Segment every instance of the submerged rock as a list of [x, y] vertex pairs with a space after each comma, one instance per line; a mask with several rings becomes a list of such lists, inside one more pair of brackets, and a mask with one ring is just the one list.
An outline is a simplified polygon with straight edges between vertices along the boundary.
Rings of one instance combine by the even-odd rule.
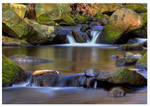
[[[106, 43], [116, 43], [119, 38], [121, 38], [121, 36], [125, 33], [132, 31], [141, 27], [142, 27], [143, 23], [143, 21], [142, 17], [133, 11], [129, 9], [125, 8], [121, 8], [123, 9], [120, 9], [114, 12], [109, 19], [108, 23], [104, 26], [104, 29], [102, 41]], [[131, 20], [128, 20], [129, 19]]]
[[10, 59], [18, 64], [25, 64], [29, 65], [41, 63], [49, 63], [54, 62], [49, 60], [37, 58], [32, 56], [18, 55], [16, 55], [14, 56], [9, 57]]
[[30, 85], [33, 86], [31, 85], [40, 86], [45, 86], [43, 87], [50, 86], [55, 86], [57, 82], [61, 79], [62, 76], [61, 73], [55, 70], [38, 70], [32, 73], [32, 77]]
[[109, 92], [108, 96], [115, 97], [122, 97], [126, 95], [126, 93], [124, 89], [120, 87], [116, 87], [112, 88], [113, 89]]
[[22, 81], [26, 80], [25, 79], [25, 72], [15, 63], [7, 58], [6, 56], [2, 55], [2, 85], [3, 87], [10, 86], [15, 83]]

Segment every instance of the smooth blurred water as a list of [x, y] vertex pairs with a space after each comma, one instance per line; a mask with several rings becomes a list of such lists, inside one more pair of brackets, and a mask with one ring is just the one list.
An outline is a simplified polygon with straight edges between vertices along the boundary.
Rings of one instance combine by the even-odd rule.
[[[84, 47], [60, 46], [52, 45], [54, 46], [50, 46], [28, 47], [3, 47], [3, 48], [2, 52], [8, 57], [18, 54], [23, 54], [29, 56], [33, 56], [44, 59], [51, 60], [54, 62], [52, 63], [47, 63], [32, 65], [20, 65], [25, 71], [34, 72], [35, 70], [48, 69], [53, 69], [59, 71], [64, 75], [81, 73], [82, 72], [89, 68], [95, 68], [101, 71], [110, 71], [118, 69], [115, 65], [115, 61], [110, 58], [111, 55], [118, 55], [123, 56], [125, 52], [121, 51], [117, 51], [113, 48], [107, 48], [102, 46], [92, 47], [87, 47], [89, 46]], [[65, 103], [74, 104], [83, 104], [81, 103], [88, 104], [110, 104], [131, 103], [147, 103], [147, 88], [141, 88], [133, 93], [129, 93], [124, 97], [115, 98], [107, 96], [108, 92], [108, 91], [101, 89], [87, 89], [83, 88], [67, 87], [61, 87], [63, 88], [57, 87], [25, 87], [22, 84], [17, 87], [3, 88], [2, 92], [3, 94], [2, 99], [3, 97], [3, 103], [29, 103], [33, 104], [34, 103], [47, 104], [51, 103], [52, 104], [67, 104]], [[136, 51], [132, 53], [138, 53]], [[96, 84], [95, 82], [95, 86], [96, 88]]]

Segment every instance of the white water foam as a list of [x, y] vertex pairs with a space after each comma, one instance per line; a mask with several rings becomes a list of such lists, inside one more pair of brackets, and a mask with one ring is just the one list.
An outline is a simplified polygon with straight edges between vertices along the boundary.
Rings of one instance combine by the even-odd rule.
[[139, 43], [143, 43], [147, 41], [147, 39], [143, 38], [136, 38], [137, 42]]

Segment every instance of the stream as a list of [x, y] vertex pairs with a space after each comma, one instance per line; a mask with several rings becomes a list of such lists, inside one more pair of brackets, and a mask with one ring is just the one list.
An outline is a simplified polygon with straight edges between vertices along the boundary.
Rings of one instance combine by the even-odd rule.
[[[31, 47], [3, 47], [2, 50], [3, 54], [4, 54], [8, 57], [18, 54], [23, 54], [29, 56], [36, 56], [34, 57], [50, 60], [54, 62], [52, 63], [45, 63], [33, 65], [20, 65], [24, 70], [29, 72], [33, 72], [36, 70], [49, 69], [53, 69], [59, 71], [64, 75], [67, 75], [81, 73], [85, 71], [86, 69], [90, 68], [94, 68], [104, 72], [107, 71], [116, 70], [117, 68], [115, 65], [115, 61], [110, 58], [111, 55], [118, 55], [122, 56], [124, 53], [124, 51], [117, 51], [112, 47], [107, 46], [105, 47], [98, 44], [99, 46], [87, 47], [89, 46], [80, 46], [76, 47], [72, 46], [65, 46], [66, 44], [62, 45], [45, 46]], [[29, 87], [22, 85], [18, 85], [20, 86], [12, 87], [7, 87], [2, 89], [2, 103], [5, 104], [146, 104], [147, 102], [147, 87], [137, 89], [137, 90], [132, 93], [125, 94], [127, 95], [123, 97], [112, 97], [108, 96], [108, 91], [105, 90], [100, 88], [101, 89], [90, 89], [79, 87], [40, 87], [32, 86], [34, 87]], [[140, 53], [137, 51], [131, 51], [134, 53]]]

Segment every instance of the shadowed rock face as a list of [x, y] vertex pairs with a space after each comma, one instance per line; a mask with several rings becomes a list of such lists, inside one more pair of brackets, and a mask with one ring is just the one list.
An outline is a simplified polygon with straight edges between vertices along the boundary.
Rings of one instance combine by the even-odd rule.
[[10, 59], [18, 64], [28, 64], [26, 65], [30, 64], [29, 65], [33, 64], [44, 63], [49, 63], [54, 62], [49, 60], [43, 59], [42, 59], [30, 56], [18, 55], [16, 55], [14, 56], [9, 57]]
[[94, 82], [94, 78], [88, 78], [83, 74], [74, 74], [76, 75], [64, 76], [64, 78], [62, 78], [59, 82], [58, 80], [57, 86], [66, 86], [81, 87], [85, 87], [90, 88], [93, 84], [92, 83]]

